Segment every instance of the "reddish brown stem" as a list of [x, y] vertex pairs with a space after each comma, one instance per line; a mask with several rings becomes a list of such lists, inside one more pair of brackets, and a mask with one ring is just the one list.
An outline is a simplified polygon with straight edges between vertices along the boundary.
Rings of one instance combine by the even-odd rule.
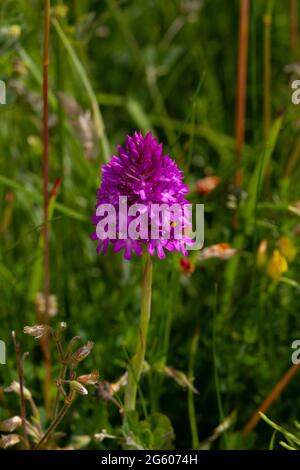
[[298, 45], [298, 16], [297, 1], [295, 0], [289, 0], [289, 4], [290, 22], [290, 37], [291, 47], [294, 52], [297, 49]]
[[251, 432], [252, 432], [261, 418], [258, 412], [261, 412], [265, 414], [270, 407], [273, 403], [281, 394], [290, 382], [300, 367], [300, 363], [292, 366], [290, 368], [283, 376], [280, 380], [271, 391], [265, 399], [257, 409], [245, 426], [242, 431], [242, 435], [245, 437]]
[[45, 306], [45, 314], [46, 320], [48, 320], [49, 302], [49, 256], [48, 211], [48, 191], [49, 169], [49, 133], [48, 124], [49, 114], [48, 91], [48, 77], [49, 55], [49, 41], [50, 19], [50, 0], [45, 0], [44, 5], [45, 5], [44, 22], [44, 41], [43, 64], [43, 193], [44, 215], [44, 284]]
[[[44, 220], [43, 234], [44, 236], [43, 252], [44, 270], [44, 286], [45, 308], [45, 322], [49, 323], [49, 287], [50, 283], [49, 276], [49, 237], [48, 214], [48, 192], [49, 170], [49, 114], [48, 91], [48, 78], [49, 56], [50, 15], [50, 0], [44, 0], [44, 35], [43, 58], [43, 198]], [[50, 391], [51, 389], [51, 364], [48, 339], [42, 339], [42, 346], [45, 362], [45, 406], [47, 415], [50, 415], [51, 399]]]
[[242, 159], [242, 154], [245, 136], [245, 126], [246, 104], [246, 93], [247, 71], [248, 43], [249, 17], [249, 10], [250, 0], [241, 0], [239, 28], [239, 49], [237, 73], [236, 109], [236, 122], [235, 126], [236, 140], [236, 159], [238, 167], [235, 177], [235, 183], [239, 188], [242, 184], [243, 176], [242, 168], [240, 167]]

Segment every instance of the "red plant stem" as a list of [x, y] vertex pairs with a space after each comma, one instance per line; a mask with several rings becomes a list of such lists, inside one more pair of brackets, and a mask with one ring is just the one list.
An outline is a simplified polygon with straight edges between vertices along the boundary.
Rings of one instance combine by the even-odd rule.
[[242, 431], [243, 437], [246, 437], [254, 429], [261, 418], [259, 412], [266, 413], [267, 411], [273, 403], [281, 394], [290, 382], [300, 368], [300, 364], [298, 364], [290, 367], [290, 368], [279, 381], [257, 409], [245, 426]]
[[[44, 284], [45, 311], [44, 318], [45, 323], [49, 323], [49, 287], [50, 283], [49, 276], [49, 237], [48, 214], [48, 193], [49, 171], [49, 114], [48, 91], [48, 78], [49, 56], [50, 15], [50, 0], [44, 0], [44, 33], [43, 56], [43, 200], [44, 222], [43, 230], [44, 240], [43, 246]], [[50, 416], [51, 398], [51, 363], [48, 339], [42, 338], [42, 347], [45, 363], [45, 379], [44, 390], [46, 414]]]
[[297, 48], [298, 44], [298, 18], [297, 1], [295, 0], [289, 0], [290, 20], [290, 35], [291, 47], [294, 52]]
[[48, 125], [49, 115], [48, 92], [48, 77], [49, 55], [49, 41], [50, 19], [50, 0], [45, 0], [44, 5], [45, 10], [44, 15], [44, 41], [43, 64], [43, 193], [44, 215], [44, 284], [45, 306], [45, 318], [48, 322], [49, 302], [49, 244], [48, 221], [48, 191], [49, 169], [49, 132]]
[[[246, 103], [246, 92], [247, 70], [248, 44], [249, 16], [249, 10], [250, 0], [241, 0], [239, 31], [239, 51], [237, 73], [237, 87], [236, 110], [236, 123], [235, 127], [236, 135], [236, 158], [238, 167], [241, 163], [243, 146], [245, 137], [245, 125]], [[239, 187], [242, 185], [243, 175], [242, 169], [239, 167], [236, 172], [235, 177], [235, 184]]]
[[272, 15], [271, 9], [266, 12], [263, 18], [264, 29], [263, 36], [263, 106], [264, 134], [266, 143], [270, 132], [272, 119], [271, 110], [271, 37]]

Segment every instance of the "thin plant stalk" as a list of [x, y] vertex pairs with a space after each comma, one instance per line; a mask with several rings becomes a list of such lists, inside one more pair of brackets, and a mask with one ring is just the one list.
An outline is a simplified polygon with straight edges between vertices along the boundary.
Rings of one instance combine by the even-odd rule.
[[138, 385], [142, 370], [145, 357], [147, 339], [148, 327], [150, 318], [151, 308], [152, 280], [152, 261], [148, 252], [145, 256], [145, 261], [142, 284], [141, 301], [141, 309], [139, 331], [135, 354], [130, 361], [128, 372], [128, 379], [125, 394], [125, 416], [127, 412], [134, 411], [136, 406], [136, 400]]
[[[49, 291], [50, 287], [49, 262], [49, 232], [48, 209], [48, 197], [49, 175], [49, 104], [48, 89], [49, 47], [50, 25], [50, 0], [44, 0], [44, 29], [43, 52], [43, 209], [44, 215], [43, 236], [44, 240], [43, 247], [44, 286], [45, 310], [44, 319], [45, 323], [49, 323]], [[51, 407], [51, 376], [52, 374], [51, 359], [49, 348], [49, 342], [48, 338], [43, 338], [41, 343], [45, 364], [45, 372], [44, 393], [46, 414], [49, 416]]]
[[43, 194], [44, 216], [44, 284], [45, 306], [45, 313], [46, 321], [48, 320], [49, 302], [49, 250], [48, 217], [48, 196], [49, 174], [49, 124], [48, 126], [49, 114], [48, 87], [49, 48], [50, 17], [50, 0], [45, 0], [44, 5], [45, 10], [44, 13], [44, 40], [43, 63]]
[[267, 396], [256, 410], [242, 430], [243, 437], [247, 437], [248, 434], [252, 432], [261, 418], [260, 412], [262, 413], [266, 413], [275, 400], [280, 396], [293, 378], [300, 368], [300, 364], [295, 364], [289, 368], [289, 369], [282, 377]]
[[290, 40], [292, 51], [296, 54], [297, 49], [298, 45], [298, 13], [297, 0], [289, 0], [289, 6], [290, 26]]
[[91, 104], [96, 132], [101, 144], [103, 160], [105, 161], [109, 161], [110, 155], [110, 149], [109, 144], [105, 130], [104, 120], [100, 110], [97, 98], [90, 81], [88, 76], [80, 60], [71, 44], [57, 20], [53, 19], [52, 23], [61, 41], [69, 55], [76, 70], [79, 76], [89, 98]]
[[257, 125], [258, 119], [258, 104], [257, 99], [258, 95], [257, 90], [258, 90], [257, 77], [257, 16], [257, 3], [252, 2], [251, 6], [250, 35], [250, 40], [251, 48], [250, 52], [251, 58], [251, 95], [252, 115], [252, 119], [253, 139], [255, 144], [258, 141], [259, 129]]
[[289, 159], [286, 166], [285, 171], [285, 177], [288, 178], [292, 175], [292, 173], [296, 167], [297, 164], [299, 160], [300, 152], [300, 139], [297, 139], [295, 146]]
[[264, 24], [263, 33], [263, 120], [264, 136], [266, 142], [270, 132], [272, 120], [271, 101], [271, 77], [272, 73], [271, 66], [271, 37], [272, 15], [273, 8], [274, 4], [274, 0], [268, 0], [267, 4], [267, 8], [265, 13], [263, 17], [263, 26]]
[[[59, 378], [59, 382], [65, 379], [65, 377], [67, 370], [67, 365], [65, 362], [65, 356], [62, 345], [60, 341], [56, 341], [56, 344], [58, 351], [60, 357], [61, 367]], [[56, 418], [58, 414], [59, 402], [59, 400], [61, 395], [61, 391], [59, 386], [57, 389], [56, 396], [54, 404], [53, 413], [53, 418]]]
[[64, 404], [60, 411], [56, 417], [52, 422], [47, 430], [40, 440], [33, 449], [36, 450], [40, 449], [43, 444], [46, 444], [57, 427], [64, 418], [71, 405], [73, 401], [73, 396], [72, 394], [72, 398], [68, 399], [69, 398], [66, 399]]
[[[248, 44], [249, 18], [249, 10], [250, 0], [241, 0], [239, 27], [239, 49], [237, 74], [236, 113], [235, 133], [236, 137], [236, 154], [237, 166], [239, 167], [241, 163], [245, 136], [246, 96], [247, 72]], [[242, 168], [238, 168], [235, 177], [235, 183], [237, 186], [241, 186], [243, 178]]]
[[15, 331], [13, 331], [12, 334], [13, 341], [16, 358], [18, 376], [20, 388], [20, 411], [22, 423], [23, 434], [25, 446], [27, 449], [30, 447], [29, 442], [26, 425], [26, 408], [24, 394], [24, 379], [23, 362], [23, 358], [21, 358], [21, 349], [19, 344], [16, 339]]
[[[192, 449], [199, 449], [199, 437], [196, 418], [195, 404], [194, 397], [194, 392], [190, 387], [188, 390], [188, 410], [190, 426], [192, 438]], [[193, 336], [190, 349], [189, 368], [189, 372], [188, 377], [192, 384], [192, 382], [194, 377], [194, 373], [195, 359], [197, 353], [199, 340], [199, 328], [197, 327]]]

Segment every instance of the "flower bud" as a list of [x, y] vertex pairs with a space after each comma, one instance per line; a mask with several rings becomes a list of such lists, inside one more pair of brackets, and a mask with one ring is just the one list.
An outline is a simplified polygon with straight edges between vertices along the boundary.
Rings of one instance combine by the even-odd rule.
[[179, 262], [180, 271], [185, 274], [190, 274], [194, 272], [195, 271], [195, 267], [194, 263], [189, 260], [190, 259], [184, 258], [182, 257]]
[[[13, 381], [10, 385], [10, 386], [4, 389], [5, 392], [14, 392], [18, 394], [20, 397], [20, 385], [17, 381]], [[31, 393], [27, 388], [23, 386], [23, 391], [24, 399], [26, 400], [30, 400], [31, 398]]]
[[85, 385], [91, 384], [92, 385], [96, 384], [99, 380], [99, 374], [97, 371], [93, 371], [92, 373], [86, 375], [82, 375], [77, 378], [77, 380], [81, 383]]
[[20, 441], [20, 436], [16, 434], [12, 434], [8, 435], [1, 435], [0, 440], [0, 448], [4, 449], [11, 446], [18, 444]]
[[5, 432], [12, 432], [16, 429], [22, 425], [22, 421], [21, 417], [17, 416], [15, 416], [13, 417], [8, 419], [1, 422], [0, 423], [0, 431]]
[[71, 389], [76, 392], [82, 395], [87, 395], [88, 393], [87, 389], [80, 383], [78, 381], [74, 380], [68, 382], [70, 386]]
[[80, 362], [86, 358], [90, 353], [94, 345], [94, 344], [92, 341], [88, 341], [86, 345], [83, 346], [73, 353], [70, 358], [71, 363], [76, 364]]
[[267, 240], [261, 240], [258, 247], [256, 257], [256, 262], [258, 267], [261, 268], [266, 264], [267, 260], [267, 252], [268, 244]]

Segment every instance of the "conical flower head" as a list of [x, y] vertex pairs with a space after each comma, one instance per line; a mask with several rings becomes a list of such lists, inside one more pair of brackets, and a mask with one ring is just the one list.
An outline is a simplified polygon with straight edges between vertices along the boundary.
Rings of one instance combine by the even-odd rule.
[[[118, 146], [118, 155], [112, 156], [111, 161], [102, 167], [102, 182], [97, 194], [96, 213], [93, 218], [94, 225], [98, 226], [107, 214], [101, 213], [101, 206], [111, 205], [114, 209], [107, 221], [114, 223], [111, 218], [115, 217], [114, 232], [107, 233], [104, 238], [98, 230], [92, 234], [92, 239], [99, 240], [97, 251], [104, 254], [107, 250], [111, 243], [115, 252], [124, 249], [124, 259], [131, 259], [133, 251], [140, 256], [145, 244], [150, 255], [154, 255], [156, 251], [159, 258], [165, 258], [165, 249], [172, 252], [176, 250], [186, 255], [186, 245], [192, 244], [191, 240], [186, 234], [186, 228], [191, 227], [191, 216], [185, 196], [188, 192], [188, 188], [183, 182], [183, 175], [175, 162], [168, 155], [163, 153], [163, 147], [150, 132], [144, 137], [140, 132], [135, 132], [133, 136], [127, 136], [124, 147]], [[126, 227], [122, 226], [120, 214], [120, 201], [126, 199], [126, 209], [135, 206], [140, 216], [147, 214], [146, 232], [140, 229], [139, 236], [133, 236], [129, 226], [135, 219], [130, 209], [126, 215]], [[169, 222], [169, 231], [165, 230], [167, 218]], [[175, 230], [178, 225], [181, 230]], [[163, 207], [164, 211], [159, 209]]]

